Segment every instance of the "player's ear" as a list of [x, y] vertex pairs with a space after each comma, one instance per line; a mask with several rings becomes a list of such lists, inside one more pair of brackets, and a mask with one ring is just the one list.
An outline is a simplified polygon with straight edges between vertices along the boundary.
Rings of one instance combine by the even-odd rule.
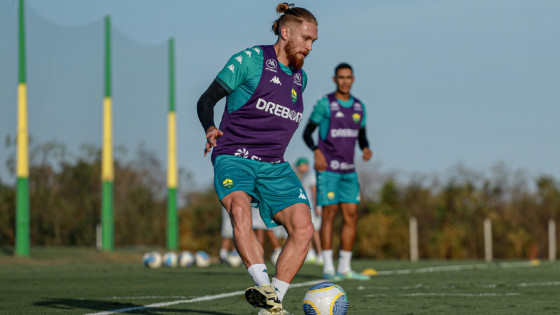
[[335, 84], [337, 83], [336, 78], [336, 76], [333, 76], [332, 79]]
[[287, 41], [291, 33], [291, 29], [286, 25], [284, 25], [281, 29], [281, 37], [285, 40]]

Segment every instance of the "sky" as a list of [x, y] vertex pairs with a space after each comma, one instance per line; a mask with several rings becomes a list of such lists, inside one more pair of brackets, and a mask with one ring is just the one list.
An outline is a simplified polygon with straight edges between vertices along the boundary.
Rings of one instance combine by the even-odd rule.
[[[560, 18], [560, 2], [553, 0], [427, 0], [419, 1], [385, 0], [373, 1], [350, 0], [346, 1], [297, 1], [296, 5], [309, 9], [318, 19], [319, 38], [305, 62], [308, 84], [304, 96], [304, 123], [308, 118], [316, 101], [335, 88], [332, 79], [334, 67], [342, 61], [354, 66], [355, 83], [351, 92], [363, 101], [367, 110], [367, 133], [374, 156], [369, 165], [359, 163], [360, 170], [367, 171], [374, 165], [384, 170], [408, 174], [443, 174], [457, 163], [482, 172], [501, 162], [513, 170], [523, 169], [531, 176], [547, 174], [560, 179]], [[176, 99], [178, 130], [178, 165], [194, 176], [196, 186], [203, 187], [212, 183], [213, 171], [210, 159], [202, 157], [205, 135], [196, 115], [196, 102], [232, 54], [258, 44], [273, 44], [276, 39], [270, 28], [276, 18], [275, 1], [96, 0], [27, 0], [28, 16], [29, 86], [41, 92], [29, 98], [30, 134], [41, 140], [56, 139], [76, 151], [81, 143], [101, 144], [102, 52], [94, 42], [102, 43], [103, 18], [110, 14], [116, 40], [114, 67], [115, 142], [134, 148], [139, 142], [154, 152], [166, 166], [166, 53], [168, 38], [175, 38], [176, 70]], [[0, 137], [15, 135], [17, 70], [13, 62], [0, 63]], [[96, 62], [82, 62], [68, 82], [77, 86], [58, 94], [46, 84], [64, 80], [56, 74], [70, 65], [71, 53], [95, 57]], [[286, 159], [293, 162], [300, 156], [313, 157], [301, 138], [304, 125], [300, 125], [286, 153]], [[56, 30], [50, 36], [39, 35], [41, 23], [32, 21], [35, 15], [55, 26], [66, 30], [72, 44], [64, 48], [56, 46], [60, 41]], [[13, 60], [17, 52], [12, 35], [4, 28], [0, 32], [0, 59]], [[4, 21], [15, 21], [16, 0], [0, 0], [0, 7], [13, 9], [0, 13]], [[156, 83], [129, 87], [126, 83], [146, 74]], [[78, 106], [86, 95], [94, 105], [86, 109]], [[224, 105], [223, 101], [216, 106], [216, 122], [220, 121]], [[11, 151], [2, 146], [0, 150], [1, 165]], [[131, 47], [143, 47], [142, 53], [126, 54]], [[82, 79], [96, 84], [77, 85]], [[141, 58], [148, 58], [154, 62], [144, 64]], [[5, 168], [0, 168], [0, 176], [6, 177]], [[46, 82], [40, 89], [37, 82]]]

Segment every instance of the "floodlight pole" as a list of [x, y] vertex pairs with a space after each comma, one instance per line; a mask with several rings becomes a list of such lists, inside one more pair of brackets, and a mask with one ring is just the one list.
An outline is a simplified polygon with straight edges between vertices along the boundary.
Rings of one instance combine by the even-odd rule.
[[170, 37], [168, 46], [169, 54], [169, 100], [168, 123], [168, 171], [167, 175], [168, 183], [167, 233], [167, 248], [170, 250], [178, 250], [178, 224], [176, 198], [177, 198], [177, 165], [176, 158], [177, 154], [176, 149], [176, 126], [175, 103], [175, 68], [174, 43], [174, 39]]
[[29, 172], [28, 149], [28, 124], [27, 101], [26, 70], [25, 20], [24, 22], [25, 13], [24, 0], [19, 0], [19, 70], [18, 89], [17, 132], [17, 181], [16, 204], [16, 219], [15, 252], [17, 256], [29, 257], [30, 247], [30, 232], [29, 225], [30, 220], [29, 207]]
[[113, 138], [112, 107], [111, 78], [111, 29], [110, 16], [105, 16], [105, 78], [103, 108], [103, 135], [102, 158], [102, 211], [101, 215], [102, 233], [102, 250], [111, 251], [114, 249], [114, 220], [113, 216], [114, 208], [114, 191], [113, 187], [114, 175], [113, 152]]

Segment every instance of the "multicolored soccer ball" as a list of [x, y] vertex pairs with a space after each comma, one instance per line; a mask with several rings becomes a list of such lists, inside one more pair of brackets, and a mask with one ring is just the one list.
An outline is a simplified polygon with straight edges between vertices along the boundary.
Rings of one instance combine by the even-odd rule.
[[303, 310], [306, 315], [343, 315], [347, 313], [348, 307], [348, 300], [345, 291], [337, 284], [330, 282], [322, 282], [310, 288], [305, 295], [303, 301]]
[[208, 267], [210, 264], [210, 257], [207, 252], [201, 251], [197, 251], [195, 255], [196, 265], [196, 266], [201, 267]]
[[178, 259], [178, 265], [181, 267], [188, 267], [193, 266], [195, 262], [195, 258], [193, 254], [191, 252], [187, 251], [183, 251], [179, 254]]
[[178, 263], [178, 259], [177, 255], [173, 252], [168, 252], [163, 255], [163, 264], [165, 267], [169, 267], [172, 268], [176, 267]]
[[160, 253], [155, 251], [153, 251], [147, 253], [143, 255], [143, 262], [146, 267], [151, 268], [158, 268], [161, 266], [162, 262], [162, 257]]

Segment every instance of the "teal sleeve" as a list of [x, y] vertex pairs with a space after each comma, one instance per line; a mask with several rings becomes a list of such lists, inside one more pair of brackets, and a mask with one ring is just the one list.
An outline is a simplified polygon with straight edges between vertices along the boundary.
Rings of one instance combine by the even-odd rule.
[[330, 116], [330, 112], [328, 104], [328, 97], [324, 97], [317, 101], [317, 102], [314, 107], [310, 117], [310, 120], [314, 123], [318, 125], [325, 120], [329, 121], [328, 120]]
[[262, 52], [259, 47], [254, 47], [245, 50], [233, 55], [227, 62], [226, 64], [218, 74], [215, 80], [218, 82], [230, 93], [242, 85], [255, 75], [262, 66]]
[[303, 78], [302, 82], [303, 81], [302, 85], [303, 83], [302, 90], [302, 94], [305, 91], [307, 83], [307, 76], [306, 72], [302, 70]]

